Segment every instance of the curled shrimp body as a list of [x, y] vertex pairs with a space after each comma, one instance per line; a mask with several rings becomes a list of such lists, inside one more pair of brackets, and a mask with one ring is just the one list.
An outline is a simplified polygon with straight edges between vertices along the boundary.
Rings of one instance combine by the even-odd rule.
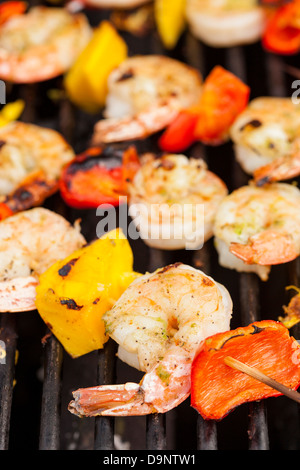
[[191, 364], [194, 356], [202, 340], [215, 333], [228, 330], [232, 311], [232, 302], [227, 289], [202, 272], [189, 266], [178, 263], [141, 276], [130, 285], [111, 310], [104, 315], [107, 333], [119, 344], [118, 355], [121, 360], [146, 373], [139, 384], [130, 383], [118, 385], [107, 385], [78, 390], [73, 393], [74, 399], [69, 405], [69, 410], [79, 416], [90, 416], [103, 415], [110, 416], [142, 415], [159, 412], [164, 413], [178, 405], [189, 396]]
[[217, 212], [214, 225], [215, 245], [219, 254], [219, 261], [222, 266], [241, 271], [255, 272], [263, 280], [267, 280], [271, 266], [288, 262], [298, 257], [300, 253], [300, 213], [299, 209], [300, 199], [300, 190], [295, 186], [283, 183], [274, 183], [259, 188], [253, 184], [239, 188], [225, 198], [221, 203]]
[[176, 60], [160, 55], [133, 56], [126, 60], [110, 74], [108, 81], [108, 92], [104, 114], [105, 118], [97, 123], [94, 128], [93, 143], [97, 144], [138, 139], [142, 139], [165, 128], [177, 115], [180, 110], [197, 103], [202, 91], [202, 78], [198, 71]]
[[237, 118], [230, 131], [231, 137], [234, 143], [236, 158], [239, 163], [245, 172], [254, 176], [255, 183], [260, 185], [276, 181], [286, 180], [300, 175], [300, 113], [299, 106], [293, 103], [292, 98], [264, 97], [253, 99], [245, 110]]
[[35, 288], [38, 283], [38, 277], [49, 267], [57, 261], [64, 258], [85, 244], [85, 240], [77, 223], [73, 226], [61, 216], [45, 208], [35, 208], [14, 215], [0, 222], [0, 311], [6, 312], [11, 311], [35, 310]]
[[80, 13], [73, 15], [63, 8], [49, 8], [42, 6], [30, 8], [27, 13], [13, 16], [0, 27], [0, 78], [15, 83], [32, 83], [50, 79], [60, 75], [68, 70], [91, 38], [92, 30], [85, 16]]
[[264, 9], [260, 6], [258, 1], [241, 0], [237, 1], [219, 0], [187, 0], [186, 13], [188, 22], [190, 29], [195, 36], [212, 47], [228, 47], [256, 42], [261, 36], [265, 28], [266, 20]]
[[138, 227], [140, 233], [146, 244], [159, 249], [197, 249], [213, 235], [212, 229], [215, 215], [219, 204], [227, 194], [227, 188], [223, 181], [216, 175], [208, 170], [204, 161], [196, 158], [188, 158], [184, 155], [171, 155], [167, 154], [160, 157], [149, 154], [142, 157], [142, 164], [129, 187], [129, 212]]
[[15, 213], [43, 203], [46, 198], [58, 189], [58, 182], [62, 168], [75, 157], [74, 151], [61, 134], [54, 130], [23, 122], [15, 121], [0, 128], [0, 220], [9, 214]]

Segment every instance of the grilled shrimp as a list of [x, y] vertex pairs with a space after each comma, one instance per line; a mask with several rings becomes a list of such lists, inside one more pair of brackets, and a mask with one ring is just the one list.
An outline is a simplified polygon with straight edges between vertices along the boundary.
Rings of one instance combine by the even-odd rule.
[[191, 31], [196, 37], [212, 47], [228, 47], [256, 42], [261, 37], [265, 27], [266, 21], [264, 9], [258, 5], [260, 3], [256, 0], [187, 0], [186, 13], [188, 23]]
[[3, 213], [3, 208], [12, 213], [20, 211], [42, 203], [46, 197], [56, 191], [58, 186], [58, 180], [63, 166], [74, 158], [74, 151], [61, 135], [57, 131], [31, 124], [15, 121], [0, 128], [0, 204], [0, 219], [4, 218]]
[[108, 92], [104, 114], [105, 118], [97, 123], [94, 128], [93, 144], [97, 144], [127, 140], [142, 139], [165, 128], [177, 115], [180, 109], [186, 108], [198, 101], [202, 90], [202, 78], [198, 71], [174, 59], [158, 55], [129, 57], [110, 74], [108, 81]]
[[259, 186], [269, 182], [291, 179], [290, 178], [300, 175], [300, 110], [298, 105], [294, 104], [290, 98], [265, 97], [261, 97], [253, 100], [246, 109], [238, 116], [230, 131], [230, 135], [235, 147], [236, 159], [246, 173], [254, 175], [254, 179]]
[[232, 299], [225, 287], [219, 284], [199, 270], [183, 264], [178, 263], [141, 276], [130, 285], [111, 310], [104, 315], [107, 333], [119, 344], [118, 355], [121, 360], [146, 373], [139, 384], [127, 383], [123, 385], [106, 385], [78, 390], [73, 393], [74, 400], [69, 403], [69, 410], [79, 416], [94, 416], [98, 415], [115, 416], [144, 415], [152, 413], [163, 413], [177, 406], [190, 395], [190, 382], [191, 364], [201, 342], [207, 337], [218, 332], [228, 331], [232, 312]]
[[253, 184], [236, 189], [222, 201], [216, 214], [214, 227], [215, 245], [219, 255], [219, 261], [222, 266], [240, 271], [255, 272], [262, 280], [267, 281], [272, 265], [286, 263], [298, 257], [300, 253], [300, 190], [295, 186], [283, 183], [273, 183], [259, 188]]
[[73, 227], [61, 216], [45, 208], [36, 208], [13, 215], [0, 223], [0, 312], [35, 310], [35, 288], [38, 283], [38, 277], [56, 261], [64, 258], [85, 244], [85, 240], [81, 233], [77, 222]]
[[150, 3], [151, 0], [98, 0], [82, 0], [82, 4], [84, 4], [88, 6], [91, 6], [101, 8], [122, 9], [132, 9], [138, 7], [143, 4]]
[[227, 187], [218, 176], [208, 170], [204, 160], [193, 158], [189, 159], [183, 155], [167, 155], [157, 158], [151, 154], [142, 157], [142, 164], [133, 181], [129, 186], [129, 212], [139, 229], [141, 236], [148, 245], [162, 249], [182, 249], [186, 248], [197, 249], [213, 235], [212, 228], [215, 214], [218, 206], [227, 193]]
[[63, 8], [49, 8], [42, 6], [31, 7], [27, 14], [15, 15], [6, 21], [0, 28], [0, 78], [15, 83], [32, 83], [46, 80], [60, 75], [68, 70], [91, 38], [92, 30], [86, 18], [82, 13], [72, 14]]

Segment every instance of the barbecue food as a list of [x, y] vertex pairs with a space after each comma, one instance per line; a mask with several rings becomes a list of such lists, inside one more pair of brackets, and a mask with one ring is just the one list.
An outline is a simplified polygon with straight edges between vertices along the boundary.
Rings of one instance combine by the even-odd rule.
[[62, 136], [57, 131], [32, 124], [14, 121], [0, 128], [0, 219], [43, 203], [46, 198], [58, 190], [58, 182], [63, 166], [74, 158], [74, 151]]
[[69, 69], [90, 39], [92, 30], [86, 18], [82, 13], [72, 14], [63, 8], [49, 8], [42, 6], [30, 8], [27, 13], [15, 15], [11, 17], [0, 26], [0, 78], [15, 83], [30, 83], [43, 81], [61, 75]]
[[253, 174], [256, 182], [260, 185], [273, 181], [286, 180], [300, 175], [300, 136], [299, 132], [300, 124], [300, 112], [299, 105], [295, 104], [291, 98], [265, 97], [260, 97], [251, 101], [249, 105], [238, 117], [231, 128], [230, 132], [235, 148], [236, 159], [246, 173]]
[[214, 335], [204, 341], [199, 352], [193, 361], [191, 379], [192, 383], [191, 392], [191, 404], [201, 415], [205, 419], [221, 420], [235, 408], [244, 403], [282, 395], [278, 391], [243, 373], [232, 369], [224, 364], [224, 359], [228, 356], [238, 360], [250, 366], [258, 369], [271, 378], [296, 391], [300, 384], [300, 370], [299, 366], [300, 354], [300, 346], [296, 340], [289, 335], [289, 331], [279, 322], [265, 320], [260, 322], [255, 322], [246, 327], [241, 327], [227, 332]]
[[162, 249], [199, 249], [213, 234], [212, 230], [215, 214], [220, 203], [227, 194], [227, 188], [223, 181], [216, 175], [208, 170], [204, 160], [193, 158], [189, 159], [183, 155], [165, 155], [159, 158], [152, 154], [148, 154], [143, 156], [141, 166], [129, 187], [129, 212], [139, 229], [141, 236], [147, 245]]
[[177, 115], [180, 110], [189, 107], [198, 102], [202, 89], [202, 78], [198, 71], [176, 60], [160, 55], [133, 56], [126, 60], [110, 74], [108, 81], [108, 94], [106, 100], [106, 106], [104, 114], [106, 118], [101, 120], [95, 125], [92, 143], [96, 145], [103, 143], [142, 139], [165, 128]]
[[145, 274], [132, 283], [109, 312], [103, 316], [107, 333], [119, 344], [118, 355], [120, 359], [141, 370], [146, 372], [140, 384], [110, 385], [77, 390], [73, 393], [74, 399], [68, 407], [71, 412], [80, 416], [111, 415], [117, 416], [126, 415], [142, 415], [159, 412], [166, 412], [179, 404], [190, 395], [190, 380], [192, 360], [202, 340], [215, 333], [228, 330], [232, 311], [232, 301], [226, 289], [202, 272], [186, 265], [178, 263], [158, 270], [151, 274]]
[[261, 38], [266, 24], [265, 10], [259, 6], [257, 0], [187, 0], [186, 14], [190, 30], [200, 40], [212, 47], [229, 47], [256, 42]]
[[99, 239], [73, 252], [66, 258], [52, 265], [39, 279], [39, 286], [37, 287], [36, 306], [40, 315], [52, 332], [62, 344], [67, 352], [73, 357], [78, 357], [89, 352], [102, 348], [108, 339], [101, 316], [106, 310], [110, 309], [126, 288], [139, 274], [133, 272], [133, 255], [128, 241], [120, 230], [113, 230]]
[[77, 222], [74, 227], [61, 216], [44, 208], [35, 208], [14, 215], [0, 222], [0, 286], [1, 312], [35, 310], [35, 299], [39, 276], [55, 262], [65, 257], [86, 243]]
[[241, 187], [234, 191], [222, 201], [216, 214], [214, 227], [215, 245], [219, 254], [219, 261], [222, 266], [241, 271], [255, 272], [263, 280], [267, 280], [271, 266], [288, 262], [298, 257], [300, 253], [300, 214], [299, 210], [300, 198], [300, 190], [295, 186], [283, 183], [274, 183], [259, 188], [253, 184]]

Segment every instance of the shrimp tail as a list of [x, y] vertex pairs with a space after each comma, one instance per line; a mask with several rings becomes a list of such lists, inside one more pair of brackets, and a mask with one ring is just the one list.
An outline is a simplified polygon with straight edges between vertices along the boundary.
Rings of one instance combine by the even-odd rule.
[[254, 173], [254, 180], [257, 186], [263, 186], [269, 183], [280, 181], [287, 180], [291, 178], [299, 176], [300, 172], [300, 152], [292, 156], [286, 157], [288, 156], [277, 158], [271, 163], [263, 166], [257, 169]]
[[272, 265], [286, 263], [295, 259], [300, 255], [296, 248], [292, 238], [289, 234], [268, 230], [266, 230], [250, 238], [247, 244], [231, 243], [229, 251], [242, 260], [247, 264]]
[[142, 389], [139, 384], [127, 382], [129, 383], [118, 385], [105, 385], [81, 389], [79, 389], [73, 392], [73, 400], [69, 403], [68, 410], [79, 417], [110, 416], [138, 416], [151, 414], [156, 412], [153, 406], [144, 402], [144, 394]]

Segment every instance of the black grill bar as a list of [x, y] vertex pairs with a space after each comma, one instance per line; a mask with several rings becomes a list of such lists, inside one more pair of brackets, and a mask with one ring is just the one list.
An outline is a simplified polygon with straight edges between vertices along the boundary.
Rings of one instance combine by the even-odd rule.
[[1, 422], [0, 431], [0, 450], [7, 450], [9, 446], [9, 441], [10, 423], [12, 400], [14, 381], [15, 364], [16, 360], [17, 348], [16, 317], [14, 314], [10, 315], [2, 314], [0, 326], [1, 353], [0, 370], [0, 424]]
[[60, 414], [61, 392], [61, 372], [63, 353], [62, 346], [52, 334], [47, 340], [44, 353], [44, 369], [43, 388], [41, 412], [39, 448], [42, 450], [58, 450], [60, 446]]

